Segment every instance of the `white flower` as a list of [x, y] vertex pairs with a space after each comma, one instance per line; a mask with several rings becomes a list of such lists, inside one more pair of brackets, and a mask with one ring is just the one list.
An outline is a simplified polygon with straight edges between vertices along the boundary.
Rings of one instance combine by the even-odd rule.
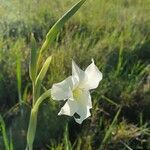
[[89, 90], [94, 89], [98, 87], [99, 83], [102, 79], [102, 74], [94, 63], [94, 60], [92, 60], [92, 63], [87, 67], [85, 71], [81, 70], [76, 64], [73, 60], [72, 63], [72, 76], [70, 76], [62, 82], [54, 84], [52, 87], [51, 92], [52, 98], [56, 100], [67, 100], [67, 101], [58, 114], [59, 115], [64, 115], [73, 116], [76, 112], [80, 117], [81, 118], [76, 118], [74, 117], [77, 123], [81, 124], [83, 121], [84, 120], [90, 116], [90, 110], [92, 107], [91, 96]]

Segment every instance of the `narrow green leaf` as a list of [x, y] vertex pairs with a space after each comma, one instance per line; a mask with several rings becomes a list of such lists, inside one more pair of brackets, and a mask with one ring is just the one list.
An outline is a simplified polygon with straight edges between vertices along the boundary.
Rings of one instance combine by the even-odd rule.
[[47, 71], [52, 58], [52, 56], [49, 56], [46, 60], [38, 76], [37, 75], [36, 84], [38, 83], [38, 82], [43, 80], [45, 76]]
[[114, 102], [114, 101], [103, 95], [102, 94], [102, 98], [109, 102], [111, 104], [116, 106], [117, 107], [120, 105]]
[[48, 90], [41, 95], [37, 100], [33, 108], [37, 111], [38, 111], [38, 109], [41, 103], [47, 98], [51, 96], [51, 89]]
[[31, 55], [29, 69], [30, 77], [33, 82], [35, 81], [37, 72], [37, 63], [38, 53], [38, 49], [36, 41], [33, 34], [31, 36]]
[[36, 86], [35, 90], [36, 88], [36, 91], [35, 96], [36, 94], [35, 99], [37, 99], [38, 98], [40, 94], [41, 84], [48, 70], [52, 57], [53, 56], [49, 56], [45, 62], [39, 74], [36, 79], [35, 88]]
[[20, 105], [22, 101], [21, 92], [21, 63], [20, 56], [18, 53], [17, 60], [16, 66], [17, 64], [16, 69], [17, 83], [18, 94], [19, 100]]
[[4, 142], [5, 148], [7, 150], [9, 150], [9, 142], [6, 132], [5, 123], [1, 115], [0, 116], [0, 127], [2, 134]]
[[129, 150], [133, 150], [130, 146], [123, 142], [120, 142]]
[[45, 51], [47, 48], [48, 50], [48, 48], [52, 41], [56, 38], [58, 33], [63, 26], [69, 19], [70, 18], [74, 15], [83, 4], [86, 0], [81, 0], [77, 3], [68, 11], [57, 21], [49, 31], [46, 36], [46, 39], [41, 48], [39, 54], [40, 52], [39, 56], [38, 65], [40, 61], [40, 57], [43, 51]]
[[27, 100], [28, 95], [28, 91], [31, 85], [29, 84], [31, 83], [28, 83], [25, 88], [23, 92], [23, 98], [22, 98], [25, 103]]
[[68, 11], [59, 19], [49, 31], [46, 36], [46, 39], [40, 51], [42, 52], [46, 49], [47, 49], [49, 45], [56, 37], [59, 31], [62, 27], [67, 21], [70, 17], [71, 19], [71, 15], [72, 17], [82, 5], [86, 0], [81, 0], [76, 4]]
[[68, 124], [66, 124], [64, 135], [64, 146], [65, 150], [72, 150], [72, 147], [69, 139], [68, 130]]
[[120, 107], [115, 116], [112, 122], [107, 131], [101, 144], [99, 149], [102, 150], [104, 149], [104, 146], [107, 142], [110, 137], [112, 132], [114, 128], [114, 126], [117, 121], [119, 115], [121, 111], [122, 107]]

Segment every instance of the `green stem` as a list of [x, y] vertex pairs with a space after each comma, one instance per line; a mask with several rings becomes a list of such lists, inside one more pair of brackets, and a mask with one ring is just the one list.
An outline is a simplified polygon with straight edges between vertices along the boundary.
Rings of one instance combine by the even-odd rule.
[[117, 107], [120, 105], [114, 102], [114, 101], [103, 95], [102, 96], [103, 100], [104, 99], [113, 105], [115, 105]]
[[49, 90], [48, 90], [38, 98], [38, 99], [35, 103], [32, 109], [31, 110], [30, 118], [29, 123], [29, 125], [27, 133], [27, 145], [26, 149], [29, 150], [33, 150], [33, 143], [35, 138], [36, 128], [37, 122], [37, 118], [38, 110], [40, 105], [45, 99], [49, 97], [51, 93], [51, 89]]
[[121, 105], [115, 116], [112, 122], [107, 131], [101, 144], [99, 148], [99, 150], [103, 150], [105, 145], [110, 137], [112, 132], [114, 128], [114, 126], [117, 121], [119, 115], [121, 111], [122, 108]]
[[35, 136], [36, 131], [37, 119], [37, 115], [38, 111], [36, 111], [36, 110], [32, 108], [30, 116], [29, 125], [27, 135], [27, 149], [29, 150], [33, 150], [33, 144]]

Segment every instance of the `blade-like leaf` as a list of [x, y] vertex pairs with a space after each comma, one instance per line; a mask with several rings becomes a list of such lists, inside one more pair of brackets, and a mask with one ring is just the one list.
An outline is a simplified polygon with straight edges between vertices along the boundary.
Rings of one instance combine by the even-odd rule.
[[72, 17], [83, 4], [86, 0], [81, 0], [77, 3], [68, 11], [57, 21], [49, 31], [46, 36], [46, 39], [42, 46], [40, 50], [40, 54], [39, 56], [40, 58], [41, 53], [47, 49], [48, 49], [48, 48], [51, 43], [56, 37], [59, 31], [63, 26], [69, 19], [70, 18]]
[[21, 65], [20, 54], [18, 54], [17, 59], [16, 66], [16, 70], [17, 84], [18, 94], [19, 100], [20, 105], [22, 101], [21, 92]]
[[64, 142], [64, 146], [65, 150], [72, 150], [72, 146], [69, 139], [68, 130], [68, 124], [66, 124], [64, 135], [64, 141], [63, 139]]
[[6, 150], [9, 150], [9, 142], [8, 137], [6, 133], [5, 123], [1, 115], [0, 116], [0, 129], [2, 133], [4, 143], [5, 147]]
[[36, 78], [37, 70], [37, 63], [38, 53], [38, 49], [36, 41], [33, 34], [31, 36], [31, 55], [30, 62], [29, 71], [31, 80], [34, 82]]
[[43, 82], [42, 81], [44, 78], [48, 69], [50, 63], [52, 58], [52, 56], [49, 56], [46, 60], [38, 76], [37, 75], [36, 84], [39, 82]]
[[105, 134], [104, 139], [103, 139], [101, 144], [99, 150], [103, 150], [104, 149], [104, 145], [108, 142], [108, 138], [109, 139], [114, 128], [114, 126], [116, 123], [120, 114], [122, 107], [120, 107], [117, 112], [111, 124]]
[[48, 57], [43, 66], [38, 76], [37, 76], [35, 85], [36, 87], [36, 100], [39, 96], [41, 87], [41, 84], [48, 70], [50, 62], [51, 62], [52, 56], [51, 56], [49, 57]]
[[43, 101], [51, 96], [51, 89], [48, 90], [41, 95], [37, 100], [33, 108], [35, 111], [38, 111], [38, 109], [40, 105]]
[[27, 101], [28, 93], [28, 91], [31, 85], [30, 84], [29, 82], [25, 87], [24, 91], [23, 92], [23, 97], [22, 99], [25, 103]]

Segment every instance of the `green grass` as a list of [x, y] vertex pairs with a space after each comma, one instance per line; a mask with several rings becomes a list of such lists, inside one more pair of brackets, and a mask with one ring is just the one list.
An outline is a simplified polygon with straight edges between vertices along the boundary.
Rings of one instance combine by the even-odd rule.
[[[71, 60], [74, 59], [82, 68], [86, 68], [90, 63], [93, 57], [97, 66], [103, 73], [104, 77], [98, 89], [92, 92], [93, 103], [92, 116], [88, 119], [80, 126], [74, 123], [73, 119], [66, 117], [57, 117], [57, 113], [60, 108], [55, 102], [49, 101], [42, 106], [38, 118], [38, 129], [35, 144], [35, 148], [59, 149], [57, 150], [65, 149], [67, 144], [71, 142], [72, 149], [98, 149], [101, 145], [102, 141], [106, 141], [103, 146], [107, 149], [150, 149], [149, 137], [150, 103], [150, 36], [150, 0], [94, 0], [88, 0], [85, 4], [77, 13], [63, 28], [57, 38], [50, 47], [43, 57], [43, 62], [50, 54], [54, 55], [46, 78], [43, 84], [44, 88], [50, 89], [52, 84], [60, 81], [71, 74]], [[4, 118], [8, 135], [9, 133], [9, 127], [13, 128], [12, 133], [14, 149], [22, 149], [24, 145], [19, 145], [18, 138], [25, 139], [27, 127], [27, 121], [25, 121], [17, 127], [20, 122], [20, 114], [17, 107], [13, 107], [18, 101], [18, 91], [17, 87], [16, 68], [18, 53], [20, 54], [21, 76], [21, 89], [24, 94], [24, 101], [30, 103], [31, 99], [31, 82], [29, 78], [29, 55], [31, 48], [31, 43], [30, 36], [33, 32], [39, 48], [40, 48], [49, 29], [61, 15], [73, 5], [78, 0], [55, 0], [23, 1], [19, 0], [9, 1], [0, 0], [0, 113]], [[122, 106], [121, 112], [112, 128], [112, 123], [118, 110], [118, 106]], [[28, 104], [23, 107], [27, 113], [23, 120], [28, 120], [28, 113], [30, 106]], [[0, 150], [3, 145], [2, 137], [0, 135]], [[68, 131], [65, 131], [66, 122], [68, 122]], [[108, 133], [110, 128], [109, 138], [104, 138]]]

